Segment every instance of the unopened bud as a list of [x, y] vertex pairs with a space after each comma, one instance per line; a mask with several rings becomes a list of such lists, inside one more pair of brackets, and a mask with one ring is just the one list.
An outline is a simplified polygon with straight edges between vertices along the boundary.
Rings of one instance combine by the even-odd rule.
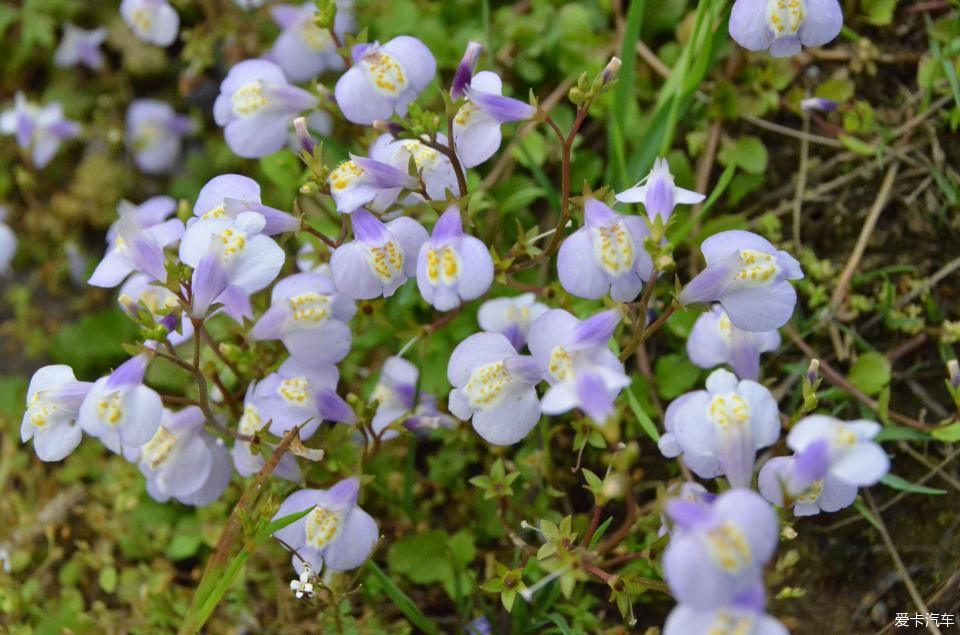
[[949, 383], [952, 388], [956, 389], [960, 388], [960, 364], [957, 359], [952, 359], [947, 362], [947, 364]]
[[620, 68], [622, 64], [621, 60], [617, 57], [613, 57], [601, 73], [604, 86], [616, 79]]
[[802, 110], [806, 112], [814, 111], [831, 112], [835, 111], [838, 107], [838, 102], [824, 98], [809, 98], [802, 100], [800, 105]]
[[468, 43], [467, 48], [457, 68], [454, 76], [450, 94], [454, 100], [461, 99], [464, 95], [465, 89], [469, 86], [472, 79], [472, 74], [479, 56], [483, 49], [483, 45], [477, 42], [472, 41]]
[[396, 137], [404, 131], [403, 125], [395, 122], [383, 120], [375, 120], [372, 125], [375, 130], [382, 133], [387, 133]]
[[818, 359], [812, 359], [806, 372], [805, 377], [806, 380], [809, 384], [814, 385], [818, 382], [819, 378], [819, 369], [820, 363]]
[[312, 156], [315, 147], [315, 143], [313, 140], [307, 127], [306, 121], [304, 117], [296, 117], [293, 122], [298, 142], [303, 150], [303, 151]]

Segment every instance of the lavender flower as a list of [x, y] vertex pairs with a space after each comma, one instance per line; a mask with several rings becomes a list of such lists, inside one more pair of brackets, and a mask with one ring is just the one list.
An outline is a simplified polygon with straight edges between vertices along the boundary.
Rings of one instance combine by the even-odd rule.
[[65, 23], [63, 29], [63, 35], [54, 56], [54, 62], [57, 67], [64, 68], [71, 68], [81, 64], [92, 70], [100, 70], [104, 63], [104, 57], [99, 48], [106, 39], [108, 31], [106, 26], [91, 30], [82, 29], [70, 23]]
[[742, 330], [734, 326], [721, 305], [715, 305], [711, 311], [702, 314], [695, 323], [686, 344], [687, 353], [691, 361], [701, 368], [708, 369], [721, 364], [729, 364], [739, 378], [756, 381], [759, 376], [759, 362], [761, 353], [773, 351], [780, 347], [781, 339], [777, 330], [752, 332]]
[[737, 600], [758, 595], [762, 607], [762, 586], [757, 594], [763, 567], [773, 556], [778, 541], [779, 525], [773, 509], [757, 494], [748, 490], [733, 490], [720, 495], [712, 505], [705, 506], [680, 500], [667, 502], [667, 511], [676, 526], [664, 555], [663, 566], [667, 583], [678, 602], [696, 611], [708, 611], [730, 607]]
[[769, 331], [781, 327], [791, 318], [796, 302], [796, 292], [788, 281], [803, 278], [803, 273], [798, 262], [785, 251], [778, 250], [765, 239], [753, 233], [740, 230], [731, 230], [712, 235], [700, 245], [708, 266], [688, 283], [679, 296], [682, 305], [700, 302], [719, 301], [734, 326], [745, 331]]
[[184, 504], [195, 506], [206, 506], [220, 498], [231, 480], [232, 470], [226, 448], [203, 428], [204, 417], [199, 408], [193, 406], [177, 412], [164, 409], [161, 424], [151, 439], [142, 446], [125, 450], [127, 460], [137, 463], [146, 480], [147, 492], [154, 500], [165, 502], [172, 498]]
[[822, 511], [833, 512], [848, 507], [856, 499], [858, 488], [827, 473], [829, 467], [828, 444], [824, 439], [807, 447], [804, 452], [790, 457], [775, 457], [766, 462], [760, 471], [758, 478], [758, 490], [771, 503], [780, 507], [793, 507], [794, 516], [808, 516], [817, 514]]
[[[328, 30], [320, 28], [315, 22], [317, 8], [315, 3], [309, 2], [299, 6], [284, 4], [271, 6], [271, 15], [274, 21], [283, 30], [266, 57], [281, 67], [285, 74], [291, 81], [300, 82], [308, 80], [327, 70], [341, 70], [344, 64], [337, 52], [337, 48], [333, 38]], [[346, 32], [355, 28], [355, 23], [349, 11], [351, 3], [340, 0], [338, 4], [334, 27], [335, 32], [342, 39]]]
[[150, 276], [140, 273], [134, 273], [122, 285], [119, 292], [118, 301], [121, 307], [127, 314], [136, 319], [143, 310], [147, 311], [153, 321], [165, 326], [168, 331], [167, 340], [175, 347], [190, 340], [194, 333], [193, 323], [180, 313], [180, 301], [174, 293], [165, 287], [153, 284]]
[[145, 42], [159, 46], [166, 47], [172, 44], [176, 38], [179, 28], [179, 15], [167, 0], [122, 0], [120, 8], [121, 16], [137, 37]]
[[674, 438], [661, 437], [660, 447], [665, 456], [676, 456], [678, 449], [682, 451], [685, 463], [702, 478], [710, 478], [724, 474], [733, 488], [745, 488], [750, 486], [756, 451], [775, 443], [779, 436], [780, 422], [776, 400], [764, 386], [749, 380], [738, 381], [732, 373], [719, 368], [708, 377], [705, 390], [691, 393], [680, 403], [667, 426]]
[[315, 96], [304, 90], [289, 84], [280, 67], [270, 61], [255, 59], [241, 62], [234, 66], [221, 84], [220, 93], [214, 104], [214, 117], [217, 124], [225, 129], [225, 139], [231, 150], [239, 156], [247, 158], [258, 158], [280, 150], [285, 145], [292, 120], [301, 112], [316, 107], [317, 101]]
[[369, 400], [377, 402], [377, 410], [371, 422], [374, 433], [381, 436], [383, 440], [391, 439], [397, 436], [396, 430], [386, 430], [394, 421], [402, 420], [403, 427], [415, 432], [443, 427], [451, 427], [456, 424], [451, 418], [437, 410], [435, 397], [418, 389], [419, 371], [413, 364], [403, 358], [394, 356], [387, 359], [383, 366], [379, 380]]
[[879, 444], [872, 440], [880, 431], [881, 427], [878, 423], [866, 420], [858, 420], [846, 422], [824, 415], [813, 415], [800, 420], [790, 431], [787, 437], [787, 445], [800, 455], [812, 445], [825, 441], [828, 466], [825, 471], [828, 475], [851, 485], [864, 487], [876, 484], [889, 470], [889, 459]]
[[835, 39], [843, 27], [843, 14], [838, 0], [735, 0], [729, 23], [730, 36], [739, 44], [750, 51], [769, 51], [773, 57], [787, 57], [800, 53], [802, 46], [815, 47], [824, 45]]
[[830, 112], [836, 111], [838, 107], [838, 103], [835, 101], [830, 99], [813, 97], [801, 100], [800, 106], [802, 111], [807, 112], [813, 111]]
[[[443, 200], [448, 198], [448, 191], [458, 198], [461, 194], [455, 171], [449, 157], [418, 140], [412, 139], [395, 139], [391, 134], [382, 134], [370, 148], [370, 157], [390, 165], [407, 174], [409, 159], [413, 159], [427, 194], [432, 200]], [[405, 205], [417, 204], [425, 199], [418, 193], [412, 193], [401, 203]], [[396, 199], [395, 195], [392, 200], [374, 203], [371, 207], [376, 210], [383, 210]], [[444, 135], [438, 133], [437, 142], [442, 145], [447, 145], [447, 140]]]
[[502, 96], [502, 81], [496, 73], [489, 71], [483, 71], [473, 76], [469, 85], [463, 91], [467, 100], [456, 113], [453, 126], [453, 139], [457, 154], [464, 167], [469, 168], [485, 162], [499, 149], [502, 139], [501, 124], [529, 120], [536, 112], [536, 108], [520, 100]]
[[23, 416], [20, 433], [24, 443], [32, 439], [37, 456], [43, 461], [60, 461], [75, 450], [82, 439], [82, 428], [76, 424], [80, 406], [91, 387], [91, 383], [77, 381], [72, 368], [64, 365], [52, 365], [39, 368], [31, 378], [26, 397], [26, 410]]
[[347, 297], [355, 300], [370, 299], [380, 296], [389, 297], [410, 277], [415, 276], [417, 271], [416, 255], [428, 237], [426, 230], [412, 218], [402, 217], [385, 224], [370, 213], [361, 208], [352, 213], [350, 217], [355, 239], [339, 247], [333, 252], [330, 263], [333, 279], [338, 291]]
[[78, 423], [86, 433], [98, 438], [113, 452], [120, 453], [124, 446], [137, 447], [147, 443], [155, 434], [160, 424], [163, 410], [160, 396], [142, 383], [149, 362], [145, 353], [132, 358], [120, 366], [111, 374], [96, 381], [89, 390], [79, 409]]
[[152, 279], [165, 282], [167, 277], [164, 248], [180, 239], [184, 231], [182, 222], [175, 218], [164, 220], [175, 211], [176, 203], [171, 197], [160, 196], [149, 199], [138, 206], [123, 200], [118, 205], [119, 220], [112, 225], [107, 234], [108, 249], [87, 283], [94, 286], [110, 288], [118, 285], [131, 273], [135, 271], [149, 275]]
[[585, 204], [585, 225], [567, 238], [562, 244], [558, 255], [557, 266], [560, 281], [565, 290], [575, 296], [591, 299], [598, 299], [608, 293], [617, 302], [631, 302], [640, 294], [644, 281], [651, 277], [653, 266], [652, 260], [643, 246], [649, 231], [643, 219], [636, 216], [624, 216], [616, 213], [602, 202], [589, 197]]
[[19, 148], [31, 150], [31, 158], [35, 167], [42, 169], [52, 160], [62, 142], [77, 137], [80, 132], [80, 125], [64, 117], [62, 104], [55, 102], [41, 107], [27, 101], [23, 93], [18, 91], [15, 96], [14, 107], [0, 114], [0, 133], [7, 135], [15, 135]]
[[469, 336], [455, 348], [448, 363], [447, 376], [454, 389], [450, 393], [448, 406], [452, 414], [462, 420], [472, 419], [472, 426], [483, 439], [495, 445], [511, 445], [525, 438], [540, 419], [541, 409], [534, 386], [542, 380], [542, 374], [531, 356], [519, 355], [505, 336], [492, 333], [480, 333]]
[[305, 563], [313, 572], [320, 572], [324, 566], [333, 571], [344, 571], [354, 569], [362, 565], [370, 555], [379, 537], [376, 521], [357, 504], [360, 482], [355, 476], [339, 482], [328, 490], [304, 489], [293, 493], [284, 500], [276, 514], [274, 520], [310, 509], [307, 515], [273, 534], [296, 552], [292, 559], [295, 570], [299, 573], [303, 571]]
[[216, 302], [222, 303], [227, 314], [239, 321], [243, 317], [252, 317], [252, 311], [249, 302], [249, 295], [266, 287], [275, 279], [283, 265], [285, 257], [283, 250], [270, 238], [261, 233], [265, 226], [264, 216], [254, 212], [242, 212], [235, 218], [211, 218], [192, 223], [181, 240], [179, 254], [182, 262], [194, 268], [192, 283], [192, 310], [195, 317], [204, 317], [210, 306]]
[[455, 100], [460, 99], [464, 97], [466, 88], [470, 85], [474, 69], [480, 54], [483, 49], [483, 44], [474, 41], [470, 41], [459, 64], [456, 69], [450, 92], [451, 98]]
[[[675, 483], [668, 487], [666, 494], [669, 500], [675, 499], [707, 507], [715, 501], [716, 495], [712, 494], [702, 485], [696, 482], [685, 481], [681, 483]], [[661, 537], [668, 534], [670, 529], [667, 517], [661, 513], [661, 524], [657, 535]]]
[[205, 184], [199, 193], [193, 212], [194, 216], [207, 220], [228, 218], [235, 219], [243, 212], [255, 212], [264, 217], [265, 223], [261, 233], [268, 236], [295, 231], [300, 228], [300, 221], [291, 214], [262, 204], [261, 199], [261, 189], [258, 183], [249, 177], [233, 174], [225, 174], [213, 178]]
[[679, 605], [671, 611], [664, 626], [663, 635], [721, 634], [768, 635], [789, 635], [789, 632], [783, 624], [770, 615], [750, 607], [739, 607], [735, 604], [730, 607], [712, 610], [698, 611], [688, 606]]
[[[239, 432], [247, 437], [257, 437], [270, 422], [261, 416], [261, 400], [270, 396], [262, 390], [257, 390], [258, 382], [249, 383], [245, 399], [243, 412], [238, 425]], [[254, 444], [250, 441], [239, 439], [234, 444], [231, 453], [235, 468], [241, 476], [249, 477], [259, 472], [266, 462], [262, 455], [256, 451]], [[302, 474], [293, 453], [285, 453], [274, 469], [274, 474], [289, 481], [298, 482], [302, 481]], [[271, 446], [265, 444], [268, 450], [272, 450]]]
[[429, 85], [435, 75], [436, 61], [429, 49], [419, 40], [410, 36], [399, 36], [382, 45], [377, 42], [370, 44], [356, 44], [352, 50], [353, 66], [342, 75], [335, 86], [335, 98], [346, 119], [354, 123], [368, 125], [377, 120], [388, 120], [395, 111], [401, 117], [405, 115], [409, 104]]
[[342, 360], [350, 350], [351, 332], [346, 323], [352, 318], [357, 309], [353, 301], [338, 293], [332, 280], [328, 276], [316, 273], [300, 273], [284, 278], [273, 287], [271, 298], [271, 306], [256, 323], [250, 333], [251, 340], [281, 339], [292, 357], [316, 363], [336, 363]]
[[485, 331], [505, 335], [517, 351], [525, 347], [532, 323], [550, 309], [545, 305], [536, 301], [536, 296], [531, 292], [514, 297], [508, 298], [499, 298], [486, 301], [480, 306], [477, 316], [479, 326]]
[[581, 321], [566, 311], [555, 309], [546, 312], [535, 321], [530, 329], [528, 345], [532, 355], [550, 385], [541, 402], [543, 412], [554, 416], [578, 407], [597, 422], [603, 422], [614, 411], [614, 401], [618, 393], [630, 383], [622, 364], [609, 349], [609, 341], [620, 320], [620, 313], [614, 309], [601, 312]]
[[688, 190], [676, 186], [666, 158], [657, 158], [649, 174], [635, 186], [617, 194], [616, 199], [621, 202], [630, 203], [643, 203], [651, 221], [658, 217], [666, 224], [677, 203], [691, 205], [700, 203], [705, 199], [704, 195]]
[[475, 299], [486, 293], [492, 283], [494, 274], [493, 261], [486, 246], [477, 238], [464, 234], [458, 205], [451, 205], [439, 218], [434, 228], [432, 236], [420, 248], [417, 263], [417, 284], [423, 299], [440, 311], [447, 311], [459, 306], [461, 302]]
[[375, 159], [356, 156], [351, 154], [349, 160], [343, 162], [329, 174], [328, 182], [338, 213], [351, 213], [369, 203], [376, 202], [371, 208], [378, 211], [385, 209], [394, 202], [403, 188], [411, 189], [417, 187], [417, 179], [411, 176], [407, 172]]
[[294, 427], [303, 424], [299, 436], [303, 439], [310, 438], [324, 421], [330, 421], [351, 424], [355, 422], [355, 415], [346, 402], [336, 394], [336, 386], [340, 375], [333, 364], [307, 364], [291, 357], [281, 365], [279, 369], [259, 382], [253, 394], [261, 419], [270, 422], [269, 432], [277, 436], [282, 436]]
[[126, 113], [126, 143], [139, 169], [148, 174], [159, 174], [168, 172], [176, 165], [181, 153], [181, 137], [193, 131], [193, 124], [188, 117], [177, 114], [170, 105], [158, 100], [148, 99], [140, 99], [132, 102]]
[[11, 269], [11, 264], [16, 252], [18, 243], [16, 235], [6, 222], [7, 218], [8, 210], [5, 206], [0, 205], [0, 276], [6, 275]]

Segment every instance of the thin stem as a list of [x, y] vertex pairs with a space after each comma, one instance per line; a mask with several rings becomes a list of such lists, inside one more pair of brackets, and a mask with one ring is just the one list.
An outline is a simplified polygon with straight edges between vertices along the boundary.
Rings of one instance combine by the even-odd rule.
[[321, 232], [317, 230], [304, 221], [301, 225], [302, 230], [318, 238], [328, 246], [333, 249], [337, 247], [338, 244]]
[[587, 531], [584, 535], [582, 543], [585, 548], [589, 548], [590, 543], [597, 528], [602, 514], [603, 504], [595, 503], [591, 516], [590, 522]]
[[571, 216], [570, 205], [571, 176], [570, 172], [571, 162], [572, 146], [582, 124], [586, 117], [589, 104], [583, 104], [578, 110], [570, 131], [564, 140], [562, 151], [562, 172], [561, 215], [556, 227], [556, 231], [544, 256], [548, 258], [555, 254], [559, 247], [563, 237], [562, 229], [566, 224]]

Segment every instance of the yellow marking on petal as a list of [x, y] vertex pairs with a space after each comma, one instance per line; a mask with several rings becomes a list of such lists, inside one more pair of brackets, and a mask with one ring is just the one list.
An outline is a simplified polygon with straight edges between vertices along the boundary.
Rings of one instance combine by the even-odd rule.
[[796, 498], [797, 502], [804, 503], [815, 503], [822, 493], [824, 488], [824, 484], [822, 479], [818, 479], [801, 495]]
[[435, 167], [440, 160], [441, 155], [438, 151], [425, 145], [421, 142], [416, 140], [406, 140], [402, 142], [402, 146], [414, 159], [416, 166], [419, 170], [429, 169]]
[[330, 316], [330, 308], [332, 301], [329, 296], [313, 292], [305, 292], [288, 298], [292, 319], [297, 322], [304, 322], [310, 324], [318, 324], [323, 322]]
[[455, 116], [454, 123], [460, 126], [468, 126], [476, 113], [480, 111], [480, 108], [475, 104], [467, 100], [459, 109]]
[[467, 398], [470, 405], [475, 408], [487, 409], [500, 402], [507, 386], [512, 378], [503, 361], [483, 365], [474, 369], [463, 389], [463, 393]]
[[706, 532], [705, 539], [708, 553], [715, 564], [727, 573], [736, 574], [751, 565], [753, 560], [749, 544], [745, 535], [738, 527], [729, 521], [725, 521]]
[[142, 447], [142, 457], [149, 465], [153, 469], [166, 462], [175, 446], [177, 440], [174, 434], [162, 427], [159, 427], [153, 437]]
[[445, 284], [450, 285], [456, 283], [460, 276], [461, 270], [459, 257], [456, 251], [451, 246], [445, 246], [442, 250], [442, 279]]
[[552, 350], [549, 361], [548, 370], [553, 377], [560, 381], [563, 381], [572, 376], [573, 370], [573, 362], [572, 357], [566, 349], [559, 345]]
[[766, 15], [769, 28], [779, 37], [796, 36], [806, 19], [806, 8], [804, 0], [768, 0]]
[[46, 426], [52, 413], [56, 408], [43, 403], [40, 398], [42, 390], [34, 394], [28, 409], [28, 415], [30, 423], [36, 428], [40, 429]]
[[342, 191], [346, 189], [365, 174], [364, 170], [356, 163], [352, 159], [341, 163], [337, 168], [333, 170], [328, 178], [328, 181], [333, 189], [337, 191]]
[[233, 93], [231, 99], [234, 114], [239, 117], [246, 118], [254, 116], [262, 110], [268, 105], [269, 101], [264, 93], [262, 84], [260, 80], [256, 80], [241, 87]]
[[722, 610], [717, 612], [708, 632], [708, 635], [750, 635], [753, 629], [754, 623], [754, 619], [749, 615], [744, 614], [736, 615]]
[[371, 268], [375, 275], [383, 281], [388, 282], [392, 281], [402, 274], [403, 267], [405, 258], [402, 250], [394, 240], [390, 239], [383, 246], [367, 246], [367, 258]]
[[121, 395], [119, 391], [115, 391], [100, 400], [97, 409], [100, 420], [110, 425], [117, 425], [122, 417], [123, 413], [120, 403], [121, 399]]
[[361, 56], [360, 65], [374, 89], [386, 97], [395, 97], [405, 90], [409, 84], [403, 67], [397, 59], [380, 49], [373, 49]]
[[308, 400], [309, 396], [307, 391], [308, 385], [306, 378], [301, 377], [297, 377], [283, 380], [277, 389], [277, 393], [285, 399], [289, 403], [296, 405], [303, 405]]
[[228, 228], [219, 233], [219, 237], [223, 243], [223, 254], [225, 258], [229, 258], [238, 254], [245, 248], [246, 242], [246, 236], [244, 232], [232, 228]]
[[744, 249], [739, 251], [741, 262], [741, 266], [736, 276], [737, 280], [749, 286], [761, 286], [773, 283], [781, 270], [773, 255], [758, 250]]
[[626, 230], [622, 222], [616, 222], [610, 225], [592, 229], [594, 253], [597, 263], [607, 273], [614, 276], [618, 276], [628, 272], [633, 268], [635, 261], [635, 246], [632, 238]]
[[735, 428], [741, 428], [749, 423], [750, 413], [750, 407], [746, 400], [734, 391], [714, 396], [708, 406], [707, 415], [716, 427], [725, 432]]
[[857, 442], [857, 436], [853, 431], [846, 427], [837, 427], [832, 436], [834, 444], [843, 447], [853, 447]]
[[299, 34], [300, 38], [309, 48], [318, 53], [324, 53], [332, 50], [334, 45], [332, 37], [328, 29], [322, 29], [315, 24], [312, 18], [303, 22], [299, 29]]
[[731, 337], [733, 330], [733, 326], [729, 318], [726, 313], [725, 313], [720, 316], [717, 326], [719, 332], [725, 339], [729, 339]]
[[149, 32], [153, 23], [153, 17], [151, 12], [145, 8], [138, 8], [132, 12], [131, 21], [137, 31], [141, 34], [145, 34]]
[[211, 209], [202, 215], [200, 218], [204, 220], [225, 218], [227, 215], [224, 204], [218, 206]]
[[261, 417], [258, 409], [252, 405], [245, 405], [243, 414], [240, 419], [239, 424], [240, 432], [245, 435], [251, 436], [262, 429], [265, 423]]
[[318, 506], [308, 515], [305, 525], [306, 540], [307, 545], [315, 549], [321, 549], [330, 543], [338, 534], [341, 523], [341, 516], [338, 512]]
[[427, 271], [427, 275], [429, 282], [433, 285], [437, 285], [439, 281], [440, 258], [439, 257], [436, 250], [428, 248], [426, 253]]

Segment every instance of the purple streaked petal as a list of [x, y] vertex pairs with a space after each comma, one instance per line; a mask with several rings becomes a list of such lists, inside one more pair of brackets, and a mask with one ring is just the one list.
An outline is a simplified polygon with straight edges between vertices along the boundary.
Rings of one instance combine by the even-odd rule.
[[718, 300], [729, 285], [736, 272], [736, 266], [739, 261], [739, 255], [733, 254], [730, 258], [709, 264], [685, 286], [678, 297], [679, 302], [685, 306], [691, 304], [703, 302], [712, 302]]
[[325, 420], [348, 424], [352, 424], [356, 422], [356, 415], [352, 409], [334, 390], [328, 389], [322, 389], [317, 392], [316, 398], [319, 412], [323, 418]]
[[243, 319], [249, 319], [253, 317], [253, 313], [249, 293], [244, 289], [235, 285], [228, 285], [215, 301], [222, 304], [225, 313], [237, 322], [242, 323]]
[[528, 120], [536, 113], [536, 108], [525, 102], [512, 98], [476, 90], [472, 88], [467, 88], [465, 94], [471, 101], [500, 124]]
[[446, 210], [439, 218], [434, 227], [432, 237], [435, 243], [440, 244], [464, 236], [459, 206], [451, 205]]
[[576, 387], [580, 408], [596, 422], [601, 423], [614, 411], [614, 397], [607, 389], [602, 377], [598, 373], [586, 372], [577, 376]]
[[417, 179], [406, 172], [398, 169], [388, 164], [373, 159], [351, 155], [351, 160], [356, 164], [363, 169], [366, 174], [373, 178], [375, 183], [378, 188], [403, 188], [412, 189], [417, 186]]
[[683, 530], [691, 530], [708, 525], [712, 517], [712, 511], [709, 506], [696, 502], [685, 500], [681, 498], [671, 498], [666, 503], [666, 513], [676, 526]]
[[146, 354], [141, 354], [133, 357], [122, 364], [111, 373], [105, 385], [110, 389], [113, 390], [142, 383], [149, 361]]
[[616, 309], [610, 309], [596, 314], [579, 323], [567, 341], [567, 349], [572, 350], [579, 350], [596, 347], [606, 347], [622, 318], [620, 311]]
[[515, 355], [505, 360], [505, 366], [512, 377], [520, 381], [530, 384], [538, 384], [542, 379], [542, 372], [532, 357], [524, 355]]
[[226, 288], [228, 284], [226, 272], [223, 267], [219, 252], [215, 251], [204, 256], [200, 261], [192, 276], [192, 314], [196, 317], [204, 317], [215, 300]]
[[602, 297], [608, 292], [610, 285], [610, 279], [597, 263], [594, 254], [593, 238], [589, 229], [585, 227], [578, 230], [565, 239], [560, 248], [557, 261], [557, 270], [559, 279], [564, 289], [572, 295], [589, 299], [598, 299]]
[[358, 209], [350, 215], [351, 223], [356, 240], [371, 245], [379, 245], [386, 241], [388, 236], [386, 225], [375, 216], [369, 212], [363, 209]]
[[589, 227], [594, 228], [607, 226], [617, 221], [620, 217], [611, 208], [601, 201], [591, 197], [587, 199], [584, 207], [585, 219], [585, 224]]
[[830, 467], [829, 442], [825, 439], [818, 439], [809, 445], [802, 451], [796, 454], [793, 465], [791, 485], [798, 492], [803, 492], [816, 481], [824, 477]]
[[479, 56], [483, 49], [483, 45], [481, 43], [470, 41], [467, 46], [466, 50], [455, 72], [450, 94], [452, 99], [456, 100], [464, 97], [464, 90], [471, 82], [473, 72]]

